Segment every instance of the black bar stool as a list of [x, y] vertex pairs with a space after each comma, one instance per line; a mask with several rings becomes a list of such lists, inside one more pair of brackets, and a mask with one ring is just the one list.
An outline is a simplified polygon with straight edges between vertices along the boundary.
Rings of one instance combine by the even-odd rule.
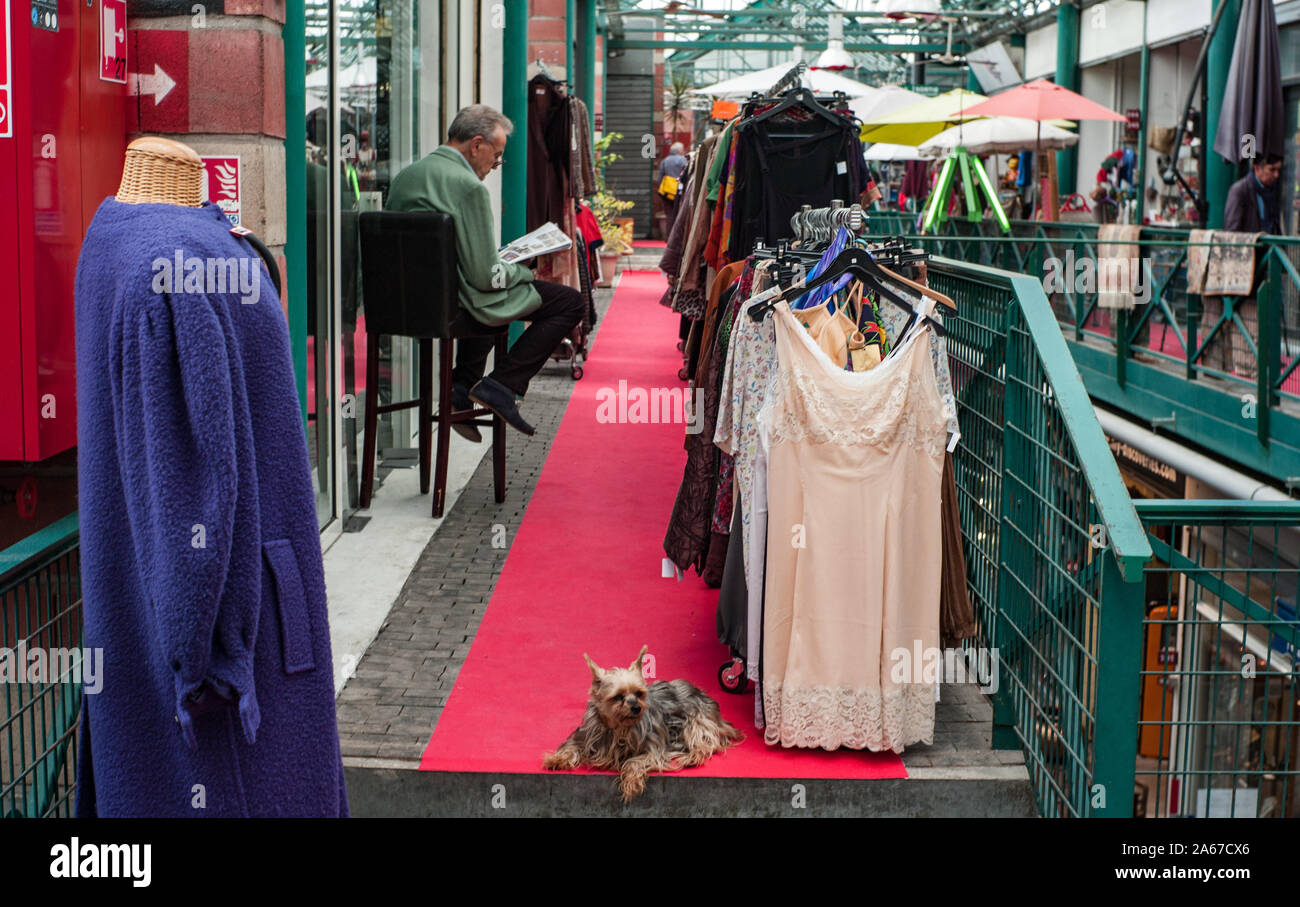
[[[432, 423], [437, 422], [437, 450], [434, 459], [432, 516], [443, 516], [452, 424], [467, 422], [492, 429], [495, 499], [498, 504], [505, 500], [505, 420], [480, 406], [463, 412], [452, 412], [453, 341], [458, 338], [494, 335], [497, 362], [507, 353], [507, 329], [481, 325], [459, 306], [454, 221], [449, 215], [432, 212], [367, 212], [360, 215], [362, 274], [368, 348], [365, 399], [365, 434], [360, 495], [360, 508], [370, 507], [375, 465], [378, 415], [414, 407], [419, 409], [420, 493], [429, 492]], [[379, 341], [382, 335], [418, 338], [419, 362], [418, 399], [378, 405]], [[432, 413], [432, 340], [439, 340], [440, 360], [437, 412]]]

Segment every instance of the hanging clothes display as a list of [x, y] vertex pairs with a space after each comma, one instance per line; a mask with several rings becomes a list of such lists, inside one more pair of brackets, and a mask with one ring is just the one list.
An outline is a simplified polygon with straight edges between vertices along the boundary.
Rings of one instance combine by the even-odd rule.
[[578, 255], [585, 254], [579, 235], [577, 202], [595, 193], [594, 152], [591, 139], [589, 114], [585, 104], [568, 93], [566, 84], [541, 71], [528, 82], [527, 168], [526, 225], [529, 232], [551, 222], [576, 241], [566, 250], [537, 257], [536, 278], [565, 284], [582, 291], [591, 304], [590, 281], [584, 281]]
[[[788, 225], [795, 247], [757, 242], [735, 261], [728, 259], [740, 246], [718, 243], [716, 259], [707, 259], [721, 228], [743, 238], [744, 220], [760, 210], [744, 193], [745, 132], [737, 127], [722, 134], [697, 200], [718, 192], [711, 214], [694, 217], [713, 233], [702, 251], [710, 284], [702, 315], [692, 323], [699, 350], [692, 375], [703, 396], [709, 444], [687, 437], [687, 464], [664, 547], [682, 569], [693, 566], [719, 591], [714, 631], [755, 686], [755, 722], [770, 745], [900, 751], [909, 745], [932, 742], [939, 677], [923, 676], [926, 658], [974, 634], [951, 452], [961, 435], [938, 302], [956, 304], [902, 273], [923, 265], [924, 253], [911, 256], [843, 229], [803, 230], [814, 223], [802, 210]], [[821, 221], [843, 223], [849, 211], [821, 211]], [[679, 270], [696, 267], [684, 243]]]
[[830, 360], [783, 303], [775, 309], [779, 376], [768, 402], [768, 527], [762, 650], [765, 740], [787, 746], [902, 750], [908, 744], [933, 741], [935, 685], [896, 675], [896, 654], [933, 651], [938, 645], [938, 603], [940, 588], [940, 488], [947, 435], [945, 409], [929, 360], [930, 332], [916, 331], [876, 369], [852, 374]]

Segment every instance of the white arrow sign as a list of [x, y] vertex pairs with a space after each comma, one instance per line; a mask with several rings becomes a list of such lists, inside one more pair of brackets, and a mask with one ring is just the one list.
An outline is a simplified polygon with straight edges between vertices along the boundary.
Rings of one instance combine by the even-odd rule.
[[175, 81], [160, 67], [156, 62], [154, 74], [142, 73], [130, 73], [129, 78], [129, 90], [133, 96], [153, 95], [155, 107], [159, 104], [176, 85]]

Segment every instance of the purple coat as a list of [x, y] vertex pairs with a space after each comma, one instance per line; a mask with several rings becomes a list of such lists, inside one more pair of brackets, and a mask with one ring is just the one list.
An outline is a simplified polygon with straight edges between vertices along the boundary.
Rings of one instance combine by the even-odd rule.
[[85, 647], [103, 649], [102, 690], [83, 696], [77, 799], [78, 816], [344, 816], [347, 802], [337, 731], [325, 587], [312, 483], [283, 310], [259, 256], [248, 243], [231, 234], [220, 208], [125, 204], [105, 199], [86, 234], [77, 271], [76, 305], [81, 561]]

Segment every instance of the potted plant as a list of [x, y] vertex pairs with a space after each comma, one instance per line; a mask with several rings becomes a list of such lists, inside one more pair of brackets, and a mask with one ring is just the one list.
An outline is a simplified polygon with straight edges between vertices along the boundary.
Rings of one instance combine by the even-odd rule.
[[601, 232], [603, 242], [599, 252], [603, 279], [601, 285], [610, 286], [616, 273], [620, 255], [631, 250], [631, 230], [627, 225], [619, 223], [621, 213], [633, 207], [633, 202], [620, 200], [603, 188], [592, 199], [592, 209]]
[[625, 250], [630, 253], [632, 236], [630, 225], [626, 227], [619, 222], [622, 214], [634, 206], [634, 202], [621, 200], [608, 191], [605, 181], [605, 168], [620, 159], [621, 155], [610, 151], [611, 146], [623, 137], [621, 133], [609, 132], [593, 145], [597, 193], [591, 198], [591, 207], [602, 235], [603, 242], [599, 254], [603, 279], [601, 285], [610, 287], [617, 270], [619, 257]]

